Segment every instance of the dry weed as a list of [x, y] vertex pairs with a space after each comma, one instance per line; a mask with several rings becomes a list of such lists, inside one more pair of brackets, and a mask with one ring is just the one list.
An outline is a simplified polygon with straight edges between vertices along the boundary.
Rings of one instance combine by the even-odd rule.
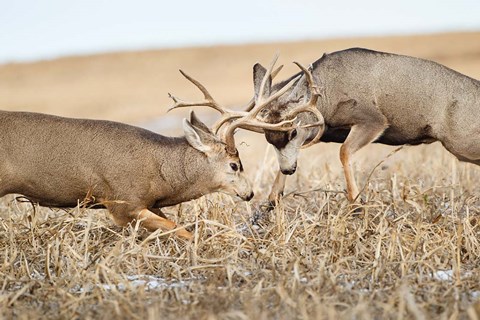
[[[357, 167], [359, 182], [367, 183], [363, 196], [365, 203], [360, 211], [350, 208], [343, 193], [343, 177], [337, 156], [338, 146], [324, 146], [304, 156], [297, 176], [289, 181], [286, 196], [278, 208], [263, 214], [255, 203], [249, 204], [217, 194], [171, 208], [168, 212], [179, 222], [195, 229], [195, 240], [189, 243], [159, 232], [149, 234], [134, 226], [124, 230], [114, 226], [106, 212], [77, 208], [66, 211], [36, 207], [5, 197], [0, 203], [0, 318], [101, 319], [173, 319], [184, 318], [207, 319], [270, 319], [393, 318], [442, 319], [478, 317], [478, 305], [472, 304], [480, 298], [480, 201], [478, 187], [480, 172], [478, 167], [458, 162], [439, 146], [407, 148], [387, 158], [390, 149], [372, 146], [358, 156]], [[273, 175], [274, 159], [268, 156], [257, 179], [259, 198], [265, 198]], [[384, 160], [374, 173], [368, 178], [372, 169]]]

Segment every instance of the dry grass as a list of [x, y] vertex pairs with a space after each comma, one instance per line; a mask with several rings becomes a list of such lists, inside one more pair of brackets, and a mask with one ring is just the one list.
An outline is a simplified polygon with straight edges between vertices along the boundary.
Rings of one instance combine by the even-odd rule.
[[[358, 156], [359, 179], [365, 181], [376, 164], [384, 160], [372, 175], [364, 192], [365, 204], [362, 212], [351, 211], [342, 190], [343, 180], [337, 158], [338, 145], [323, 145], [321, 156], [304, 155], [298, 176], [287, 184], [288, 194], [279, 208], [264, 215], [252, 205], [218, 194], [172, 208], [169, 213], [182, 223], [195, 228], [195, 239], [191, 244], [160, 233], [148, 234], [133, 226], [127, 230], [115, 228], [105, 212], [77, 208], [67, 212], [33, 207], [10, 199], [2, 200], [0, 213], [0, 275], [2, 290], [0, 298], [0, 317], [25, 319], [34, 317], [57, 318], [155, 318], [235, 319], [400, 318], [467, 318], [468, 310], [475, 317], [473, 302], [480, 297], [480, 199], [478, 193], [479, 170], [476, 166], [459, 163], [438, 145], [407, 148], [388, 157], [391, 150], [372, 145]], [[256, 173], [257, 193], [265, 194], [273, 176], [273, 155], [270, 150]]]
[[[388, 318], [451, 319], [480, 317], [480, 219], [479, 168], [456, 160], [439, 145], [410, 147], [388, 156], [395, 149], [369, 145], [356, 156], [356, 171], [360, 184], [367, 182], [363, 195], [365, 204], [360, 212], [350, 209], [343, 193], [344, 182], [336, 144], [322, 144], [303, 151], [298, 172], [287, 183], [287, 195], [279, 207], [266, 214], [257, 209], [268, 193], [276, 162], [270, 149], [265, 153], [266, 141], [254, 135], [243, 134], [239, 136], [241, 158], [255, 185], [257, 195], [251, 205], [223, 195], [215, 194], [168, 210], [173, 219], [195, 230], [195, 241], [189, 243], [159, 232], [150, 235], [134, 226], [127, 230], [115, 227], [106, 212], [77, 208], [67, 211], [39, 208], [5, 197], [0, 202], [0, 318], [104, 319], [119, 318], [271, 319]], [[324, 52], [355, 46], [361, 46], [433, 59], [475, 78], [480, 78], [480, 33], [336, 40], [280, 44], [169, 50], [67, 58], [44, 62], [0, 66], [0, 105], [10, 110], [31, 110], [71, 116], [114, 119], [135, 123], [145, 123], [154, 116], [163, 115], [168, 102], [166, 93], [170, 91], [184, 98], [198, 97], [198, 93], [176, 72], [180, 66], [203, 82], [219, 101], [228, 105], [246, 103], [252, 94], [251, 67], [255, 61], [268, 62], [275, 51], [280, 50], [283, 64], [295, 60], [309, 64]], [[162, 121], [162, 132], [167, 132], [166, 126], [181, 127], [177, 117]], [[289, 65], [282, 75], [293, 73], [296, 69]]]

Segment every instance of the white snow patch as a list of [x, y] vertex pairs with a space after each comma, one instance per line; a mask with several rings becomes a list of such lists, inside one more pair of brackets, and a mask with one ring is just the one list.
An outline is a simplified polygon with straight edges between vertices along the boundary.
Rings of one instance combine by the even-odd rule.
[[[145, 287], [146, 290], [157, 290], [179, 288], [184, 288], [194, 281], [199, 280], [193, 278], [182, 280], [167, 280], [163, 278], [150, 275], [131, 275], [126, 277], [127, 282], [121, 282], [114, 284], [97, 284], [96, 286], [108, 291], [114, 290], [125, 291], [129, 288]], [[88, 284], [81, 286], [76, 286], [69, 291], [72, 293], [76, 293], [91, 292], [96, 285]]]
[[[440, 281], [447, 281], [451, 282], [455, 279], [455, 274], [454, 270], [450, 269], [446, 270], [438, 270], [432, 274], [433, 279]], [[464, 271], [460, 273], [460, 278], [463, 279], [473, 276], [471, 271]]]
[[437, 270], [437, 271], [433, 273], [433, 277], [435, 280], [444, 281], [452, 281], [454, 277], [454, 273], [453, 270]]

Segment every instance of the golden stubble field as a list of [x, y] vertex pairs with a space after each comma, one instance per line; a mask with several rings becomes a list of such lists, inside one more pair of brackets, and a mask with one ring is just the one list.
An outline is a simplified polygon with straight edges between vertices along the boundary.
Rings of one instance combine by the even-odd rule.
[[[195, 230], [195, 240], [190, 243], [158, 232], [150, 234], [134, 226], [124, 230], [115, 226], [106, 212], [76, 208], [68, 211], [36, 207], [5, 197], [0, 202], [0, 318], [105, 319], [117, 318], [162, 319], [194, 318], [203, 319], [303, 319], [356, 318], [480, 319], [480, 297], [480, 167], [459, 162], [438, 144], [403, 148], [396, 153], [394, 148], [376, 145], [368, 146], [356, 155], [355, 170], [366, 201], [361, 212], [351, 211], [343, 193], [344, 182], [336, 144], [319, 144], [302, 153], [297, 174], [288, 179], [285, 199], [275, 210], [264, 214], [259, 208], [266, 197], [276, 169], [275, 154], [260, 135], [241, 133], [238, 138], [240, 155], [255, 187], [256, 196], [250, 204], [225, 195], [216, 194], [166, 209], [171, 218]], [[245, 105], [253, 93], [251, 69], [257, 60], [266, 65], [278, 50], [281, 62], [287, 65], [278, 78], [284, 78], [297, 70], [289, 63], [295, 59], [307, 65], [328, 52], [355, 46], [411, 55], [434, 60], [475, 78], [480, 78], [480, 33], [336, 40], [120, 53], [0, 66], [0, 105], [2, 109], [37, 111], [69, 116], [109, 119], [142, 125], [164, 133], [180, 134], [182, 111], [165, 117], [169, 92], [188, 99], [200, 98], [199, 93], [177, 72], [180, 67], [205, 84], [217, 100], [229, 106]], [[199, 113], [211, 122], [213, 113], [204, 111]]]

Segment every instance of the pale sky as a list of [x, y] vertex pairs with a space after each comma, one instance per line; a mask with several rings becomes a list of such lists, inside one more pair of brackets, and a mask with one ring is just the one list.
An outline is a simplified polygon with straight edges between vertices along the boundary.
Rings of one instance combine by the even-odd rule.
[[224, 0], [170, 1], [138, 0], [134, 1], [118, 0], [77, 0], [0, 0], [0, 63], [54, 58], [59, 56], [84, 54], [122, 50], [132, 50], [204, 45], [315, 39], [356, 36], [425, 33], [452, 31], [480, 31], [480, 0], [399, 0], [392, 2], [385, 0], [328, 0], [324, 1], [304, 0], [242, 0], [232, 1]]

